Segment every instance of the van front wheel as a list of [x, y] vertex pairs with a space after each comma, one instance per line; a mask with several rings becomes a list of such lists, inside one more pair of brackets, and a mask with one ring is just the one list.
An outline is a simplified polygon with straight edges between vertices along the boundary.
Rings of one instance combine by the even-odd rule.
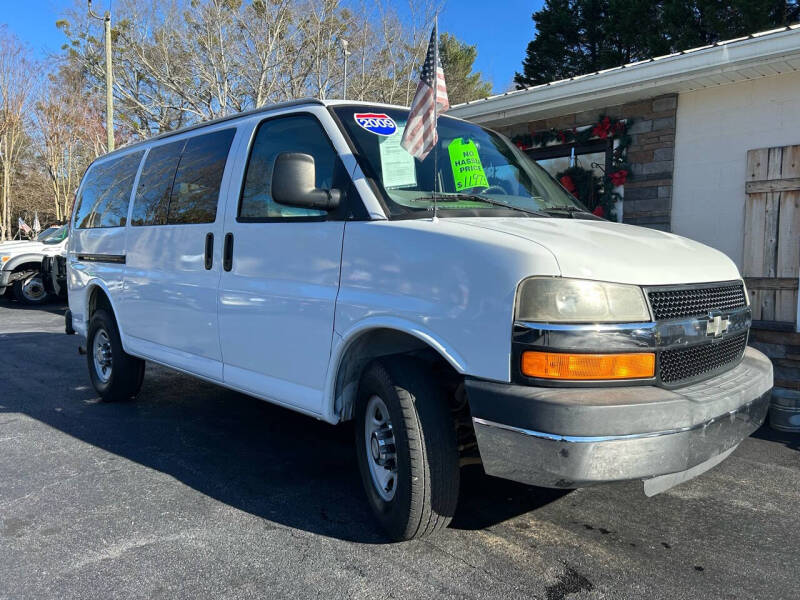
[[377, 361], [368, 366], [360, 382], [356, 407], [356, 448], [360, 472], [368, 500], [381, 525], [394, 540], [406, 540], [423, 537], [447, 526], [454, 515], [458, 499], [459, 479], [459, 466], [455, 427], [446, 399], [424, 363], [403, 357]]
[[41, 273], [37, 272], [14, 282], [12, 286], [13, 293], [18, 302], [28, 305], [38, 305], [42, 304], [48, 300], [48, 294], [44, 286]]
[[113, 317], [103, 309], [98, 309], [92, 316], [89, 324], [87, 338], [87, 361], [91, 381], [101, 400], [105, 402], [129, 400], [139, 392], [143, 379], [145, 365], [144, 361], [128, 354], [123, 350], [117, 325]]

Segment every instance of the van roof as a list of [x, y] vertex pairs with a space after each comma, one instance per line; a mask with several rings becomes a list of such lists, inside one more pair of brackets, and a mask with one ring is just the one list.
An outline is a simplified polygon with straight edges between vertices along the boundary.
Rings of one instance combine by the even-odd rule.
[[126, 151], [144, 144], [185, 133], [194, 130], [252, 115], [258, 114], [291, 107], [309, 105], [327, 106], [350, 105], [358, 105], [379, 106], [389, 108], [408, 108], [404, 106], [364, 101], [338, 100], [323, 100], [311, 97], [270, 104], [246, 111], [235, 113], [214, 119], [200, 122], [171, 131], [165, 132], [148, 138], [123, 145], [113, 151], [97, 158], [104, 159], [119, 152]]

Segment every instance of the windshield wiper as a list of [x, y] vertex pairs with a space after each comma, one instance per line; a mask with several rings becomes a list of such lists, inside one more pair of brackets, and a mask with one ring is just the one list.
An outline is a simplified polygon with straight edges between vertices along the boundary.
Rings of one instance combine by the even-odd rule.
[[549, 207], [542, 210], [548, 214], [553, 213], [565, 213], [574, 218], [575, 214], [579, 213], [583, 215], [590, 215], [592, 219], [592, 217], [601, 218], [588, 211], [584, 209], [574, 206], [564, 206], [560, 207]]
[[[466, 200], [479, 201], [494, 206], [506, 208], [518, 211], [535, 216], [544, 217], [549, 216], [544, 212], [522, 208], [511, 204], [476, 194], [447, 194], [445, 195], [437, 195], [435, 198], [436, 202], [457, 202]], [[430, 201], [434, 200], [434, 196], [423, 196], [412, 199], [412, 201]]]

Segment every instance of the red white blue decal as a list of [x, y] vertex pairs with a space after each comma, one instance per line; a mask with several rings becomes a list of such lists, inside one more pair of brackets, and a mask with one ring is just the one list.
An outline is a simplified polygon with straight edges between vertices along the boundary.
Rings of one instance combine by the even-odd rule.
[[355, 113], [354, 118], [358, 125], [372, 133], [383, 136], [390, 136], [396, 133], [397, 126], [393, 119], [387, 115], [382, 113]]

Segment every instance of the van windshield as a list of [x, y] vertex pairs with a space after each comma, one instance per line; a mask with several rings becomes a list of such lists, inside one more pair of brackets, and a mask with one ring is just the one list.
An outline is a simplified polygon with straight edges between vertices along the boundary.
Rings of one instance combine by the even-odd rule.
[[439, 117], [437, 146], [420, 162], [399, 145], [408, 119], [408, 109], [343, 105], [332, 108], [356, 147], [365, 174], [377, 182], [391, 218], [429, 218], [433, 209], [434, 166], [436, 162], [436, 190], [438, 216], [476, 216], [567, 217], [576, 212], [592, 218], [585, 207], [562, 187], [544, 170], [501, 135], [473, 124], [444, 116]]

